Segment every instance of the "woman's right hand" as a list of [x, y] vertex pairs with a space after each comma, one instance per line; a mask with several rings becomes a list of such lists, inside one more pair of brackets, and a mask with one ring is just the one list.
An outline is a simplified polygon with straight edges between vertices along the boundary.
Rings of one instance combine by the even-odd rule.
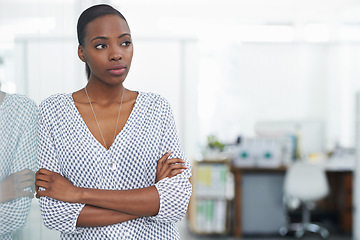
[[156, 178], [155, 183], [156, 183], [165, 178], [168, 177], [170, 178], [177, 175], [181, 173], [188, 168], [185, 164], [185, 160], [178, 158], [176, 158], [168, 159], [172, 152], [170, 151], [166, 153], [158, 160], [157, 165]]
[[[36, 196], [38, 198], [45, 196], [53, 198], [60, 201], [67, 202], [77, 203], [78, 202], [77, 198], [80, 193], [79, 188], [75, 187], [70, 181], [60, 174], [43, 168], [36, 172], [35, 185], [37, 193]], [[39, 190], [41, 186], [42, 190]]]

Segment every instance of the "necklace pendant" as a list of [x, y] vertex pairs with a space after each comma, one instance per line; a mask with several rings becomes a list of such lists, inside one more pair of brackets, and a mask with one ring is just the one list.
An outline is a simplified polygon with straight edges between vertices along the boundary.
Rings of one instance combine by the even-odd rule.
[[116, 163], [115, 162], [111, 162], [110, 164], [110, 168], [112, 171], [116, 170]]

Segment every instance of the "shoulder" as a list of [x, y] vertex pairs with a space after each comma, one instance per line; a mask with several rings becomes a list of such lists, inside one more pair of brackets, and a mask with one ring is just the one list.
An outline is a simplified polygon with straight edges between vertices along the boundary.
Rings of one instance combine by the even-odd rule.
[[61, 105], [68, 104], [71, 97], [71, 95], [69, 94], [60, 93], [52, 95], [51, 96], [45, 99], [40, 103], [39, 108], [40, 111], [49, 110], [53, 110], [57, 109], [61, 107]]
[[159, 94], [149, 92], [147, 93], [139, 93], [138, 100], [136, 101], [139, 101], [139, 105], [137, 109], [144, 115], [146, 115], [160, 122], [167, 122], [167, 121], [172, 119], [173, 117], [173, 112], [167, 99]]
[[71, 105], [72, 99], [72, 95], [70, 94], [65, 94], [61, 93], [63, 94], [56, 94], [52, 95], [41, 102], [39, 106], [39, 119], [44, 122], [46, 118], [50, 121], [55, 121], [55, 120], [72, 113], [72, 109]]
[[138, 96], [140, 100], [141, 101], [149, 105], [150, 106], [165, 107], [169, 107], [169, 103], [167, 99], [159, 94], [150, 92], [139, 92], [139, 96]]

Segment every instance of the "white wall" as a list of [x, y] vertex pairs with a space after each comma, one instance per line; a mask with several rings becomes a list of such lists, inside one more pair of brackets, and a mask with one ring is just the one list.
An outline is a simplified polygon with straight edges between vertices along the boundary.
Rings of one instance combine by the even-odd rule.
[[197, 150], [198, 136], [197, 126], [198, 122], [197, 108], [198, 56], [198, 42], [191, 39], [185, 39], [151, 38], [144, 38], [134, 39], [134, 55], [131, 70], [125, 82], [125, 86], [133, 90], [158, 93], [166, 98], [171, 105], [175, 118], [182, 145], [190, 159], [195, 155]]
[[319, 120], [324, 122], [326, 131], [323, 137], [327, 148], [333, 147], [336, 140], [345, 146], [354, 147], [354, 99], [355, 93], [360, 87], [358, 77], [360, 73], [357, 65], [360, 61], [360, 44], [312, 43], [233, 43], [223, 45], [217, 49], [206, 48], [202, 50], [200, 60], [199, 105], [202, 140], [208, 133], [215, 133], [227, 141], [234, 140], [237, 135], [251, 136], [255, 134], [254, 127], [257, 121]]
[[[24, 39], [20, 43], [25, 48], [21, 56], [18, 56], [18, 59], [25, 59], [25, 65], [24, 69], [27, 75], [22, 78], [27, 89], [24, 89], [25, 93], [32, 99], [39, 103], [44, 99], [49, 96], [56, 93], [71, 92], [81, 88], [85, 85], [86, 81], [85, 72], [83, 64], [77, 57], [77, 48], [76, 39], [68, 38], [40, 38], [36, 39]], [[20, 83], [21, 79], [18, 80]]]

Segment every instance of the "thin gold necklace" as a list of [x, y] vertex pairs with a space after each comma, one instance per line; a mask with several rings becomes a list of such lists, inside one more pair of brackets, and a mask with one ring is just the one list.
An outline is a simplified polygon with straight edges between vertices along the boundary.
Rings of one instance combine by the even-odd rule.
[[[106, 142], [104, 138], [98, 121], [94, 110], [90, 99], [87, 90], [86, 86], [85, 88], [85, 92], [87, 96], [90, 106], [96, 122], [101, 136], [104, 143], [106, 149], [108, 149]], [[121, 112], [122, 105], [125, 92], [125, 88], [123, 88], [123, 91], [121, 100], [118, 113], [117, 120], [114, 132], [113, 141], [114, 142], [116, 135], [119, 119]], [[113, 163], [110, 164], [113, 165]]]

